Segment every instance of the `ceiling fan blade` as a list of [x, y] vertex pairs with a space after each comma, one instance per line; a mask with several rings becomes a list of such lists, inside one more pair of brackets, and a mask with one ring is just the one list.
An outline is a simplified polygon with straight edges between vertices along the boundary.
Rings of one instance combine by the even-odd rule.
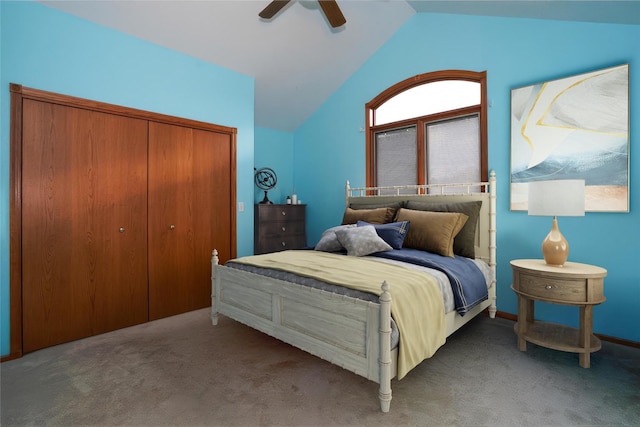
[[274, 0], [266, 6], [259, 14], [259, 17], [266, 19], [270, 19], [276, 14], [285, 6], [289, 3], [290, 0]]
[[339, 7], [335, 0], [318, 0], [319, 3], [327, 19], [332, 27], [335, 28], [339, 27], [345, 24], [346, 20]]

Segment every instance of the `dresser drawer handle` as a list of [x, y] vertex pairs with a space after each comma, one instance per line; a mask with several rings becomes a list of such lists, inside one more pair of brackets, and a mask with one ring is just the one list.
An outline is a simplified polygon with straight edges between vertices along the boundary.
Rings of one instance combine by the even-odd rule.
[[286, 216], [286, 211], [283, 211], [281, 212], [283, 216]]
[[550, 290], [552, 289], [552, 285], [547, 284], [545, 287], [545, 289]]
[[284, 242], [281, 242], [282, 246], [285, 247], [286, 246], [286, 242], [282, 241]]
[[286, 231], [286, 227], [284, 226], [282, 226], [282, 230], [283, 232]]

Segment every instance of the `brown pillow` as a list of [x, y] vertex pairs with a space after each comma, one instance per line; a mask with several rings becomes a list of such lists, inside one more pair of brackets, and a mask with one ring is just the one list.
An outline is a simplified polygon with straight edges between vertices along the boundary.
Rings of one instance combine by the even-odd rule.
[[348, 207], [359, 210], [364, 209], [386, 208], [394, 208], [394, 216], [396, 211], [404, 206], [404, 202], [386, 202], [388, 203], [383, 203], [369, 204], [371, 203], [363, 204], [358, 204], [350, 203]]
[[359, 220], [374, 224], [384, 224], [392, 221], [395, 213], [395, 209], [388, 207], [369, 209], [358, 209], [346, 208], [343, 217], [342, 224], [356, 224]]
[[467, 221], [455, 238], [453, 248], [455, 254], [471, 258], [475, 258], [475, 253], [476, 231], [480, 210], [482, 205], [482, 201], [444, 203], [436, 202], [423, 202], [409, 201], [406, 206], [407, 209], [427, 211], [450, 212], [457, 212], [465, 214], [469, 217]]
[[399, 210], [396, 216], [396, 221], [409, 221], [410, 225], [409, 230], [403, 244], [404, 247], [422, 250], [450, 257], [454, 257], [453, 245], [455, 236], [458, 234], [468, 219], [467, 215], [460, 213], [421, 211], [406, 209]]

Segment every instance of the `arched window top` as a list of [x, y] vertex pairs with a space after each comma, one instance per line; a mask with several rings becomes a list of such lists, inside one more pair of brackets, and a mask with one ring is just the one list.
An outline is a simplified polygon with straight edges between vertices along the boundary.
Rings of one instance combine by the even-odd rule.
[[412, 118], [420, 117], [481, 104], [481, 83], [462, 80], [441, 80], [443, 81], [430, 82], [415, 86], [396, 95], [385, 102], [375, 110], [373, 125], [380, 125]]
[[468, 107], [480, 105], [482, 101], [483, 84], [486, 78], [486, 72], [476, 72], [461, 70], [444, 70], [415, 76], [398, 83], [384, 91], [366, 105], [370, 115], [370, 126], [376, 126]]

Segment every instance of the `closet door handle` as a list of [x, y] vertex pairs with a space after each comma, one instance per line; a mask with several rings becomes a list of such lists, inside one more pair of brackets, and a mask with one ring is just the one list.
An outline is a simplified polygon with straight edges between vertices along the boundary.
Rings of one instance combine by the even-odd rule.
[[176, 229], [175, 228], [175, 225], [172, 224], [172, 226], [171, 224], [169, 228], [172, 230]]
[[124, 233], [125, 232], [125, 228], [124, 227], [120, 227], [119, 230], [120, 233]]

